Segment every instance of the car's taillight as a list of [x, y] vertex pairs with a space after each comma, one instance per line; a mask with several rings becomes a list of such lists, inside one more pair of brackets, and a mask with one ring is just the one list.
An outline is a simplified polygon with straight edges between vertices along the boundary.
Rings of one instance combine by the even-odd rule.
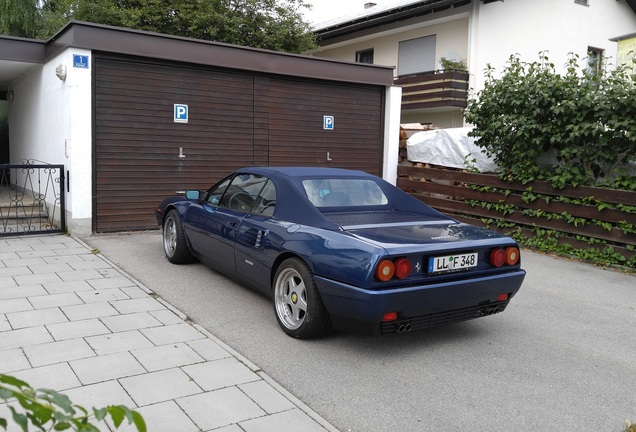
[[506, 254], [503, 248], [497, 248], [493, 250], [492, 249], [490, 256], [490, 264], [496, 267], [502, 267], [506, 260]]
[[403, 257], [396, 260], [394, 264], [395, 268], [395, 276], [399, 279], [405, 279], [411, 275], [412, 269], [412, 265], [409, 259]]
[[411, 261], [403, 256], [394, 260], [386, 259], [381, 260], [375, 271], [375, 277], [380, 281], [385, 282], [394, 278], [401, 279], [406, 279], [411, 275], [413, 268]]
[[490, 264], [495, 267], [501, 267], [505, 264], [511, 266], [516, 265], [519, 261], [520, 256], [519, 249], [513, 246], [510, 246], [505, 249], [501, 248], [496, 248], [491, 251], [490, 256]]
[[511, 265], [516, 265], [519, 260], [519, 249], [511, 246], [511, 247], [506, 248], [505, 253], [506, 251], [506, 264]]
[[385, 282], [391, 279], [395, 272], [395, 267], [392, 261], [387, 259], [383, 259], [378, 265], [375, 272], [375, 275], [378, 280]]

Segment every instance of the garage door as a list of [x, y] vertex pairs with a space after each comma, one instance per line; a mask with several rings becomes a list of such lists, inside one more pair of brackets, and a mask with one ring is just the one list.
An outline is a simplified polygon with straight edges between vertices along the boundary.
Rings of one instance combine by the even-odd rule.
[[[363, 170], [378, 175], [382, 173], [382, 159], [384, 87], [311, 80], [280, 78], [276, 76], [147, 61], [101, 54], [94, 56], [94, 126], [95, 172], [93, 219], [96, 233], [157, 228], [153, 212], [161, 198], [192, 188], [204, 189], [237, 167], [259, 165], [328, 166]], [[188, 106], [187, 122], [175, 122], [175, 104]], [[323, 129], [324, 115], [334, 119], [333, 129]]]
[[[295, 81], [271, 79], [269, 87], [270, 108], [269, 139], [269, 165], [324, 166], [362, 170], [377, 175], [381, 175], [382, 168], [383, 120], [383, 88], [358, 85], [343, 85], [320, 82]], [[333, 128], [327, 130], [323, 126], [324, 115], [333, 118]]]
[[[94, 228], [97, 232], [133, 230], [157, 228], [152, 213], [161, 199], [185, 188], [206, 188], [223, 175], [240, 166], [254, 165], [253, 136], [253, 77], [248, 75], [129, 60], [94, 56], [95, 173]], [[188, 113], [187, 123], [174, 121], [174, 104], [187, 105]]]

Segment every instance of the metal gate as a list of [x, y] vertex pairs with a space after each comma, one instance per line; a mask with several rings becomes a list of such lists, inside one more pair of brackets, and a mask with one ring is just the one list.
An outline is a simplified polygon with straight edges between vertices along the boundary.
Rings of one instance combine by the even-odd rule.
[[65, 181], [63, 165], [50, 165], [31, 160], [24, 160], [17, 164], [0, 164], [0, 236], [12, 236], [49, 233], [60, 233], [66, 231], [64, 188]]

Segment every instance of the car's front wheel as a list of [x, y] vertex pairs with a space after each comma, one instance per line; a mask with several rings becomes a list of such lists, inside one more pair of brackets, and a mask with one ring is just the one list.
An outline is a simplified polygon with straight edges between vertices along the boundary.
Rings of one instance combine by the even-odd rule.
[[185, 236], [182, 225], [176, 210], [170, 210], [166, 216], [163, 227], [163, 244], [165, 255], [170, 262], [176, 264], [182, 264], [192, 262], [194, 258], [187, 246]]
[[273, 287], [273, 300], [276, 317], [279, 324], [285, 333], [293, 337], [305, 339], [318, 337], [326, 333], [331, 327], [330, 318], [320, 296], [310, 268], [302, 261], [296, 258], [289, 258], [280, 265], [275, 275]]

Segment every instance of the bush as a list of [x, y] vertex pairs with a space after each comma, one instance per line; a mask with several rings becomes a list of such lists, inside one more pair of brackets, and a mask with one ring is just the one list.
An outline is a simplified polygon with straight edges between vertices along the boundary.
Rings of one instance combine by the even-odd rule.
[[476, 143], [495, 159], [501, 170], [502, 178], [527, 182], [537, 179], [549, 181], [557, 188], [582, 184], [636, 190], [636, 180], [627, 171], [627, 163], [636, 158], [636, 75], [632, 75], [633, 65], [623, 65], [610, 72], [603, 68], [598, 71], [578, 71], [579, 57], [571, 54], [564, 75], [557, 74], [546, 53], [541, 52], [538, 62], [524, 63], [517, 56], [511, 56], [500, 78], [495, 77], [495, 69], [487, 65], [485, 88], [469, 100], [464, 118], [475, 126], [470, 135], [478, 138]]
[[[98, 428], [91, 421], [104, 422], [109, 415], [116, 429], [127, 419], [129, 423], [134, 424], [138, 431], [145, 432], [146, 428], [145, 422], [140, 414], [122, 405], [114, 405], [99, 409], [93, 408], [91, 415], [85, 408], [78, 405], [73, 405], [68, 397], [52, 390], [44, 389], [34, 389], [23, 381], [7, 375], [0, 374], [0, 398], [8, 402], [8, 407], [12, 415], [12, 420], [25, 432], [29, 431], [29, 424], [40, 430], [72, 430], [86, 432], [99, 432]], [[6, 430], [8, 426], [8, 419], [0, 418], [0, 427]], [[15, 401], [20, 405], [24, 413], [18, 411], [12, 405]]]

